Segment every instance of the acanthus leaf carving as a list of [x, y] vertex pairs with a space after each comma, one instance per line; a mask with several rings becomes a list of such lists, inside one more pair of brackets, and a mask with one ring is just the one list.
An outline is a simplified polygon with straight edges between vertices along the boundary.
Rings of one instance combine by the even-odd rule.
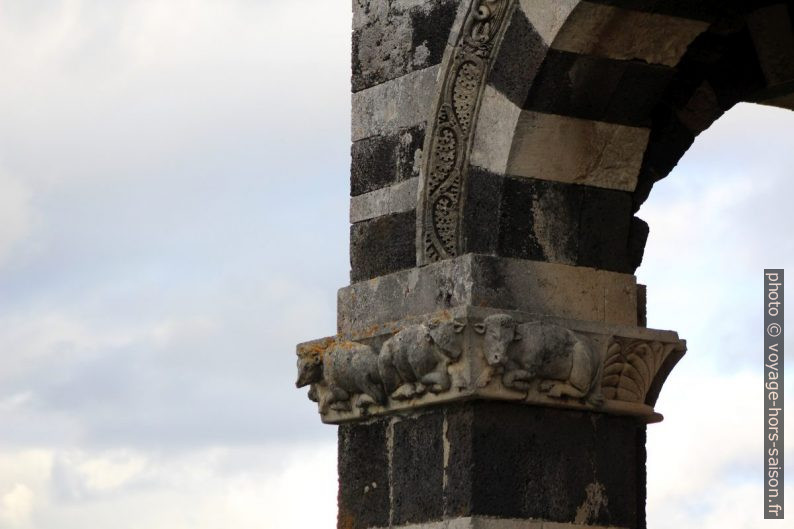
[[602, 384], [603, 391], [607, 398], [612, 399], [640, 403], [644, 402], [657, 374], [670, 353], [680, 347], [679, 344], [635, 339], [630, 339], [614, 337], [608, 347], [604, 365], [604, 374]]

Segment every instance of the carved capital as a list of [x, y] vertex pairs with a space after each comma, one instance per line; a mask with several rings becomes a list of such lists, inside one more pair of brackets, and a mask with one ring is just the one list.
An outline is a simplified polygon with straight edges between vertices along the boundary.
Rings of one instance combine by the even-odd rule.
[[474, 307], [460, 307], [452, 310], [376, 327], [358, 335], [328, 338], [298, 346], [298, 387], [311, 385], [310, 398], [317, 401], [324, 422], [339, 423], [408, 410], [439, 403], [472, 398], [517, 401], [538, 405], [588, 410], [638, 417], [647, 422], [662, 420], [652, 407], [666, 376], [687, 349], [676, 333], [579, 321], [534, 317], [525, 313], [509, 313]]

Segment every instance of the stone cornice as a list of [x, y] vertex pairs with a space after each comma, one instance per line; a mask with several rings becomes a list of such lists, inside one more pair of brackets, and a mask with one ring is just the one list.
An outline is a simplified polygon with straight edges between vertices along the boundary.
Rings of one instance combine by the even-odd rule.
[[646, 422], [659, 422], [662, 417], [652, 409], [664, 379], [686, 350], [685, 342], [674, 332], [547, 317], [519, 312], [467, 306], [372, 327], [355, 335], [331, 337], [302, 344], [297, 347], [300, 386], [311, 385], [310, 398], [318, 402], [323, 422], [335, 424], [366, 419], [375, 416], [407, 412], [439, 403], [476, 399], [516, 401], [534, 405], [584, 410], [637, 417]]

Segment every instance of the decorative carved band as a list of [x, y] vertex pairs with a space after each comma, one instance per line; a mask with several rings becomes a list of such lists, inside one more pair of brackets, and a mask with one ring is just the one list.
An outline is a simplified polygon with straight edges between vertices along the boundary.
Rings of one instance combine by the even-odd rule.
[[298, 387], [311, 386], [309, 397], [317, 402], [324, 422], [338, 423], [454, 400], [475, 398], [522, 401], [535, 404], [640, 416], [649, 421], [659, 420], [647, 398], [652, 386], [659, 390], [669, 370], [662, 367], [675, 350], [679, 359], [686, 347], [673, 333], [643, 330], [639, 337], [616, 336], [613, 328], [582, 331], [549, 321], [519, 321], [512, 315], [496, 312], [473, 318], [467, 315], [455, 317], [447, 313], [396, 326], [391, 332], [355, 342], [332, 338], [298, 346]]
[[420, 265], [456, 256], [460, 253], [462, 209], [468, 160], [472, 137], [487, 76], [516, 0], [474, 0], [467, 15], [455, 47], [447, 61], [434, 115], [429, 124], [429, 133], [425, 148], [424, 181], [421, 197], [421, 215], [418, 248]]

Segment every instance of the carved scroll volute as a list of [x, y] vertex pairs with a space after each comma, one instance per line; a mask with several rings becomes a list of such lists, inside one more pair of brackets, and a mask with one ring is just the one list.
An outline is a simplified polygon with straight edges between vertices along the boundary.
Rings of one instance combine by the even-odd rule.
[[654, 404], [664, 381], [675, 364], [683, 355], [686, 349], [684, 342], [670, 343], [620, 338], [614, 338], [609, 346], [606, 355], [602, 383], [602, 391], [607, 399], [636, 403]]
[[472, 4], [453, 52], [446, 60], [444, 74], [434, 114], [429, 123], [430, 130], [426, 140], [419, 222], [417, 248], [420, 263], [424, 264], [460, 255], [463, 195], [465, 191], [467, 166], [473, 130], [476, 121], [483, 90], [492, 60], [497, 50], [515, 0], [474, 0]]

